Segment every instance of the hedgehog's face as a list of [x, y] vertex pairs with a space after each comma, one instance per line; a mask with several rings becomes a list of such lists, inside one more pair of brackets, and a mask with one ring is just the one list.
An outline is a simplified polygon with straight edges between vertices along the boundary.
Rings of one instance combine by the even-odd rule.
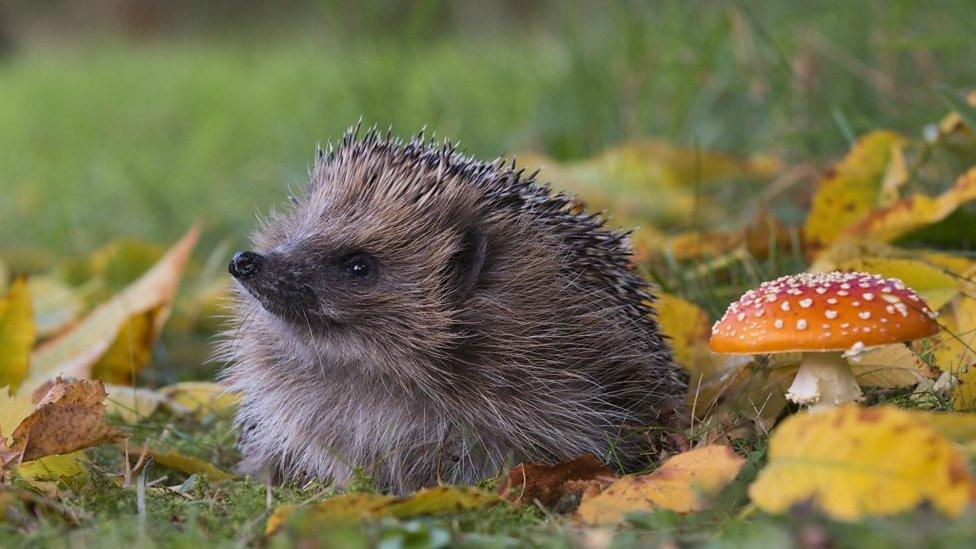
[[332, 328], [354, 321], [378, 289], [379, 267], [374, 256], [366, 250], [313, 250], [304, 245], [301, 249], [271, 250], [264, 253], [245, 251], [236, 253], [229, 263], [229, 271], [248, 293], [269, 313], [285, 321], [316, 331], [323, 328]]
[[387, 351], [384, 356], [402, 356], [412, 353], [438, 353], [457, 340], [457, 313], [475, 290], [485, 264], [489, 240], [475, 222], [472, 202], [456, 195], [436, 197], [444, 203], [431, 203], [421, 208], [411, 200], [393, 200], [388, 197], [359, 195], [356, 202], [345, 202], [334, 196], [336, 186], [315, 187], [289, 211], [272, 217], [255, 238], [255, 250], [236, 253], [228, 268], [244, 291], [240, 297], [256, 306], [257, 314], [268, 314], [282, 322], [264, 323], [282, 328], [334, 353]]

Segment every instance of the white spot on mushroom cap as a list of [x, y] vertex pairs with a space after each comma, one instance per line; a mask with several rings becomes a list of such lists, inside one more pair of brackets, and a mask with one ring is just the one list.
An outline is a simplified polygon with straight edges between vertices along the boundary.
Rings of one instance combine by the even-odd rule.
[[813, 300], [810, 298], [806, 298], [804, 299], [799, 301], [799, 305], [803, 308], [808, 308], [813, 304]]

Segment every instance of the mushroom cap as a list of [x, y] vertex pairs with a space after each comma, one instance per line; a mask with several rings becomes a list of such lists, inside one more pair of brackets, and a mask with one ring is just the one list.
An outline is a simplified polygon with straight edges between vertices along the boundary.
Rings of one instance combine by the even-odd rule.
[[863, 273], [835, 272], [825, 273], [803, 273], [787, 276], [765, 283], [743, 295], [740, 300], [730, 305], [724, 315], [712, 328], [710, 347], [714, 352], [757, 354], [785, 352], [831, 352], [913, 340], [935, 334], [939, 330], [933, 313], [923, 299], [899, 280]]

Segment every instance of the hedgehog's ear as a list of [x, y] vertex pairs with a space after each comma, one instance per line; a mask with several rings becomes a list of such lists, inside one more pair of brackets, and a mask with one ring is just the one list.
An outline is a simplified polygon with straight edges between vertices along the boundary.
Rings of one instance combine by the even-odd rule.
[[450, 272], [453, 279], [451, 286], [452, 292], [456, 299], [463, 299], [469, 295], [481, 277], [487, 254], [487, 239], [485, 233], [480, 229], [473, 227], [463, 231], [460, 250], [451, 258]]

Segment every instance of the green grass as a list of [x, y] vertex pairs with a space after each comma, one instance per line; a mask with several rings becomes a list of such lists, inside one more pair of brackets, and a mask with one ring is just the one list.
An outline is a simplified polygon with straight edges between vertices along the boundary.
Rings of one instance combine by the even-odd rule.
[[[206, 243], [245, 240], [253, 215], [282, 199], [288, 186], [301, 184], [315, 145], [335, 137], [361, 117], [406, 136], [425, 126], [485, 158], [535, 148], [559, 158], [579, 158], [638, 135], [660, 135], [682, 146], [715, 148], [741, 153], [772, 152], [794, 160], [821, 160], [838, 154], [851, 136], [874, 126], [916, 131], [946, 110], [936, 85], [969, 86], [976, 75], [970, 61], [976, 53], [968, 32], [976, 10], [969, 2], [945, 2], [936, 10], [907, 1], [879, 3], [826, 2], [798, 7], [777, 2], [663, 2], [648, 10], [636, 2], [621, 2], [598, 9], [567, 6], [489, 33], [444, 33], [436, 16], [416, 19], [410, 29], [363, 35], [339, 22], [329, 36], [303, 26], [254, 41], [245, 28], [236, 34], [131, 43], [109, 37], [66, 46], [26, 47], [0, 63], [0, 170], [4, 199], [0, 203], [0, 248], [29, 268], [68, 253], [82, 253], [123, 234], [168, 243], [196, 218], [206, 221]], [[38, 248], [50, 253], [36, 262]]]
[[[959, 0], [929, 4], [898, 0], [887, 2], [661, 2], [646, 10], [638, 1], [593, 6], [576, 2], [483, 31], [443, 29], [435, 8], [399, 25], [377, 24], [382, 7], [344, 19], [335, 3], [323, 2], [331, 33], [324, 37], [313, 24], [291, 21], [269, 37], [253, 38], [248, 27], [214, 37], [180, 36], [135, 43], [116, 37], [90, 37], [65, 45], [28, 45], [0, 62], [0, 256], [16, 270], [42, 270], [124, 236], [166, 245], [199, 218], [206, 228], [198, 262], [220, 243], [242, 244], [257, 213], [284, 199], [288, 187], [301, 185], [316, 144], [335, 138], [360, 118], [407, 136], [423, 126], [485, 158], [537, 149], [558, 159], [584, 158], [622, 141], [653, 134], [685, 147], [713, 148], [741, 154], [765, 152], [820, 167], [841, 154], [855, 135], [872, 128], [888, 127], [912, 133], [946, 112], [944, 85], [963, 89], [976, 82], [976, 42], [971, 39], [976, 5]], [[60, 485], [63, 510], [17, 503], [0, 522], [0, 546], [229, 546], [260, 543], [268, 511], [265, 487], [247, 480], [218, 485], [197, 480], [182, 493], [152, 491], [140, 515], [135, 490], [115, 484], [123, 464], [114, 449], [88, 451], [93, 463], [89, 477]], [[976, 538], [976, 516], [949, 522], [926, 510], [900, 517], [854, 524], [834, 523], [804, 509], [777, 519], [749, 509], [744, 489], [764, 455], [761, 442], [748, 444], [751, 465], [708, 512], [685, 517], [663, 512], [633, 518], [613, 542], [618, 548], [662, 543], [705, 544], [716, 547], [783, 547], [830, 538], [838, 547], [957, 546]], [[387, 520], [345, 530], [300, 523], [269, 543], [277, 547], [311, 538], [324, 545], [429, 546], [448, 538], [455, 547], [580, 546], [584, 534], [566, 520], [535, 509], [498, 508], [441, 519]], [[675, 263], [648, 272], [666, 289], [698, 301], [715, 317], [747, 286], [803, 267], [805, 259], [797, 252], [772, 255], [761, 261], [745, 256], [720, 279]], [[225, 419], [188, 422], [159, 413], [136, 429], [136, 438], [150, 438], [230, 469], [236, 461], [233, 429]], [[213, 366], [199, 366], [212, 323], [200, 333], [166, 334], [152, 369], [143, 378], [153, 383], [211, 374]], [[303, 502], [327, 492], [320, 486], [274, 488], [273, 504]], [[171, 487], [186, 482], [187, 477], [155, 466], [146, 477]], [[911, 405], [904, 393], [878, 397]]]

